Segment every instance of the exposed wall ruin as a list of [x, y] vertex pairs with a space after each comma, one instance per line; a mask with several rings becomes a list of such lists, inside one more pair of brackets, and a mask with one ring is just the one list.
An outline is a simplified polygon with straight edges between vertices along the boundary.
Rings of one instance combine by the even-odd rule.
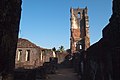
[[70, 9], [71, 17], [70, 19], [71, 25], [70, 31], [71, 30], [70, 45], [71, 53], [74, 53], [78, 51], [87, 50], [85, 49], [89, 48], [90, 44], [89, 29], [89, 26], [88, 21], [89, 23], [88, 16], [88, 11], [87, 7], [85, 8], [81, 9], [83, 8], [78, 8], [76, 9], [72, 8]]
[[3, 80], [13, 80], [13, 74], [15, 62], [15, 56], [17, 44], [18, 34], [19, 30], [19, 26], [21, 14], [21, 5], [22, 1], [20, 0], [0, 0], [0, 73], [2, 73]]
[[88, 48], [86, 52], [87, 54], [87, 56], [85, 60], [86, 61], [84, 65], [84, 73], [83, 80], [120, 80], [120, 7], [119, 3], [120, 5], [120, 0], [113, 0], [113, 13], [110, 19], [110, 21], [108, 25], [103, 29], [103, 36], [99, 41]]

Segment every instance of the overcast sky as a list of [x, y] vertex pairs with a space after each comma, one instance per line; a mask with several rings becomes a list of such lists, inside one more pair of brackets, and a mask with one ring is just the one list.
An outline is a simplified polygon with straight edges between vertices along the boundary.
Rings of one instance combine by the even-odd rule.
[[90, 30], [90, 39], [91, 45], [99, 40], [102, 36], [102, 30], [107, 24], [108, 23], [112, 13], [112, 0], [23, 0], [22, 7], [22, 12], [20, 26], [20, 30], [19, 37], [27, 39], [39, 46], [43, 47], [44, 48], [51, 48], [55, 47], [57, 48], [61, 46], [61, 45], [65, 47], [65, 49], [68, 49], [70, 46], [70, 7], [77, 8], [79, 7], [82, 8], [88, 7], [88, 11]]

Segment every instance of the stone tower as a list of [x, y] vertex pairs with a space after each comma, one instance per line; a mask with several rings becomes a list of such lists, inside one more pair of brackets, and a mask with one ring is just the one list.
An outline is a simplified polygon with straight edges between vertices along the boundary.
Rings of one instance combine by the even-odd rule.
[[87, 14], [88, 10], [87, 7], [85, 8], [81, 8], [83, 9], [79, 8], [75, 9], [71, 8], [70, 10], [71, 16], [70, 21], [71, 25], [70, 32], [71, 30], [70, 45], [71, 53], [74, 53], [78, 51], [86, 50], [90, 45], [89, 29], [89, 26], [88, 21], [89, 23], [88, 16], [88, 12]]

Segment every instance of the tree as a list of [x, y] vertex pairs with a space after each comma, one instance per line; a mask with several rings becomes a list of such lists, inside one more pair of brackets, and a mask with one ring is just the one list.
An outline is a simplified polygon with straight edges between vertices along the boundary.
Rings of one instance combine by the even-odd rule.
[[58, 51], [62, 52], [61, 53], [65, 51], [64, 48], [64, 46], [60, 46], [58, 50]]
[[55, 52], [56, 52], [56, 48], [54, 47], [51, 49]]

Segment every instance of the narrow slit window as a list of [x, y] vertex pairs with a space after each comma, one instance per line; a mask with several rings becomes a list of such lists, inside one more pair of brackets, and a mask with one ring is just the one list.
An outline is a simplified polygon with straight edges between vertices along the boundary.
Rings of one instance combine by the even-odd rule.
[[22, 57], [22, 50], [18, 50], [17, 61], [21, 61]]
[[74, 44], [75, 48], [77, 44], [76, 45], [76, 41]]
[[25, 62], [26, 61], [30, 61], [30, 50], [26, 50]]
[[81, 18], [81, 15], [79, 11], [78, 14], [78, 18]]
[[82, 49], [82, 45], [80, 45], [80, 49]]

